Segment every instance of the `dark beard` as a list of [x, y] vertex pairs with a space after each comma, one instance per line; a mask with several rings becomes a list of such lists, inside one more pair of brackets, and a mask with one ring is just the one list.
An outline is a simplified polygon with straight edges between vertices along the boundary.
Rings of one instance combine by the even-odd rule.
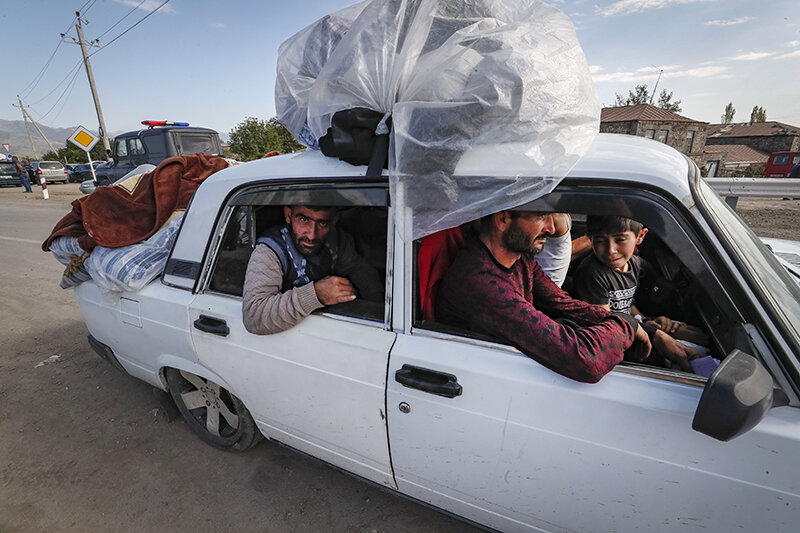
[[294, 246], [303, 257], [307, 258], [311, 258], [317, 255], [321, 252], [324, 243], [320, 241], [318, 245], [314, 250], [309, 251], [299, 240], [297, 236], [293, 231], [291, 225], [289, 225], [288, 229], [292, 242]]
[[523, 254], [536, 254], [542, 251], [540, 249], [534, 249], [532, 242], [533, 240], [529, 238], [529, 235], [522, 230], [513, 222], [510, 227], [502, 234], [502, 243], [507, 249], [513, 252]]

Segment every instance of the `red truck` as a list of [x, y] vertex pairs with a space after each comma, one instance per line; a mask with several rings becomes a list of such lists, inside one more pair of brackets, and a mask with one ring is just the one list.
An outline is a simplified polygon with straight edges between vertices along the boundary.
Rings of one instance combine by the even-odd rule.
[[764, 177], [767, 178], [784, 178], [788, 177], [790, 172], [794, 166], [800, 164], [800, 152], [776, 152], [771, 154], [765, 166]]

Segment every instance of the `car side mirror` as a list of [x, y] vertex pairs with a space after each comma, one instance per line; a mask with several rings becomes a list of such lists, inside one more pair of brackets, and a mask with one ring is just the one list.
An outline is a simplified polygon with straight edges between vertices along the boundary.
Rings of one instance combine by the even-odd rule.
[[722, 362], [707, 381], [694, 416], [692, 429], [722, 441], [728, 441], [747, 432], [758, 424], [770, 408], [789, 404], [788, 398], [784, 392], [775, 386], [772, 377], [763, 365], [754, 357], [737, 349], [732, 351]]

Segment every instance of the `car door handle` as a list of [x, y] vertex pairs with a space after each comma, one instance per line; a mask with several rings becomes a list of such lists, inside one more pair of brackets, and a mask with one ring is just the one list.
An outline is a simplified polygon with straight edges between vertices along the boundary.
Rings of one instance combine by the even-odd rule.
[[396, 371], [395, 376], [395, 380], [405, 386], [449, 398], [453, 398], [462, 394], [462, 387], [457, 381], [457, 377], [454, 375], [424, 368], [404, 364], [402, 368]]
[[199, 318], [193, 322], [195, 328], [205, 332], [221, 336], [228, 336], [230, 331], [229, 328], [224, 320], [201, 314]]

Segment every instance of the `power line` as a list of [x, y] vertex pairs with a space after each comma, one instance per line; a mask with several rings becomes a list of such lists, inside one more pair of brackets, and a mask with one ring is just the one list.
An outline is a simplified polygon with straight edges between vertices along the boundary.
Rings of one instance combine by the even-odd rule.
[[114, 42], [121, 37], [134, 28], [168, 3], [171, 0], [165, 0], [164, 2], [155, 8], [142, 18], [124, 31], [118, 35], [113, 39], [90, 54], [89, 53], [89, 58]]
[[[39, 117], [40, 122], [49, 115], [62, 99], [67, 95], [67, 100], [69, 96], [68, 97], [67, 93], [71, 94], [73, 88], [78, 75], [80, 73], [80, 69], [77, 68], [70, 81], [64, 89], [61, 94], [48, 111]], [[66, 99], [64, 101], [66, 104]]]
[[46, 95], [32, 104], [35, 105], [40, 103], [51, 95], [71, 76], [75, 70], [79, 68], [83, 61], [79, 60], [68, 72], [64, 78]]
[[112, 29], [118, 25], [126, 18], [143, 4], [147, 0], [141, 0], [137, 5], [133, 7], [130, 11], [110, 27], [102, 34], [95, 38], [95, 41], [99, 42], [100, 38], [101, 38], [111, 31]]
[[[52, 61], [59, 48], [64, 41], [60, 40], [43, 67], [35, 77], [21, 92], [23, 94], [23, 98], [27, 97], [38, 85]], [[72, 28], [72, 26], [77, 17], [74, 15], [68, 27], [62, 35], [67, 35]], [[84, 6], [90, 2], [94, 3], [97, 0], [87, 0]]]

